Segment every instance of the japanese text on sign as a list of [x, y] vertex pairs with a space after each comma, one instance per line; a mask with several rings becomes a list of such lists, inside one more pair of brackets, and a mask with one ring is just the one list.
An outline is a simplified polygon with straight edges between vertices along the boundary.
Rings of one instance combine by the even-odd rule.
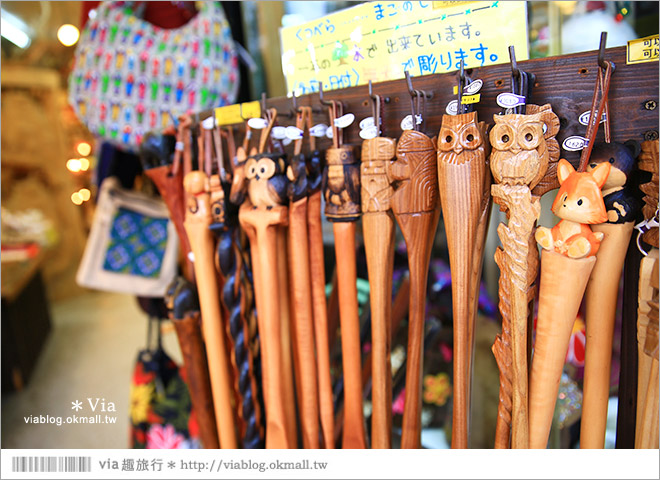
[[318, 81], [322, 81], [324, 89], [331, 90], [366, 84], [369, 80], [380, 81], [403, 78], [407, 70], [413, 76], [456, 71], [463, 59], [466, 69], [508, 62], [508, 45], [514, 45], [518, 60], [528, 59], [526, 2], [475, 2], [375, 1], [356, 6], [301, 25], [281, 28], [282, 64], [288, 91], [300, 95], [318, 91]]
[[651, 36], [629, 41], [627, 45], [627, 64], [643, 63], [645, 62], [658, 61], [659, 57], [659, 37], [657, 34]]

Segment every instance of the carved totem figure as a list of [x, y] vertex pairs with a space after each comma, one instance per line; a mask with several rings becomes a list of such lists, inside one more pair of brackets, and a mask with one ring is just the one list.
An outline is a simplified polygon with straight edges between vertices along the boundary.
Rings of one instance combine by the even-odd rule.
[[452, 431], [452, 448], [468, 448], [470, 394], [471, 364], [483, 247], [490, 211], [490, 187], [491, 179], [488, 162], [489, 145], [487, 139], [485, 122], [479, 122], [476, 111], [457, 115], [444, 115], [438, 139], [438, 151], [437, 158], [439, 190], [448, 244], [452, 282], [452, 297], [454, 325], [454, 376], [455, 382]]
[[388, 174], [391, 180], [398, 183], [391, 200], [391, 206], [407, 245], [410, 276], [410, 307], [405, 399], [402, 433], [402, 448], [419, 448], [421, 440], [421, 414], [422, 368], [424, 344], [425, 304], [429, 262], [440, 213], [437, 170], [436, 142], [420, 131], [406, 129], [400, 138], [397, 149], [397, 160], [390, 165]]

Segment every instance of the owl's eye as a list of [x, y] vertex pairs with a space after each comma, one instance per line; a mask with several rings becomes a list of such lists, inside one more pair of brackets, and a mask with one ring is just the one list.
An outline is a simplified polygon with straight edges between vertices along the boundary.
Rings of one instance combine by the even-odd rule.
[[580, 198], [579, 200], [578, 198], [577, 205], [580, 206], [583, 204], [583, 200]]
[[614, 158], [610, 158], [609, 161], [610, 164], [612, 164], [616, 161], [615, 160]]
[[597, 164], [595, 163], [590, 163], [589, 166], [590, 168], [595, 169], [597, 166]]
[[525, 139], [529, 142], [533, 140], [533, 135], [531, 133], [527, 133], [525, 136]]
[[446, 143], [451, 143], [453, 141], [453, 137], [451, 135], [447, 135], [445, 138]]
[[265, 175], [266, 169], [263, 165], [260, 169], [260, 173], [263, 175], [264, 173]]
[[472, 142], [474, 139], [474, 135], [470, 134], [468, 134], [466, 138], [468, 142]]
[[504, 144], [505, 143], [509, 142], [510, 138], [507, 134], [503, 134], [505, 135], [502, 135], [501, 140]]

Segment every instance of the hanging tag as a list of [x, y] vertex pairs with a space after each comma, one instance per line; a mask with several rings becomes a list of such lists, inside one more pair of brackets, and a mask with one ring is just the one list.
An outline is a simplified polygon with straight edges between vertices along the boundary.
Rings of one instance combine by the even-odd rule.
[[[464, 87], [463, 92], [465, 94], [470, 95], [478, 93], [481, 89], [483, 85], [483, 81], [481, 79], [477, 79]], [[453, 89], [453, 94], [457, 96], [458, 90], [458, 86], [454, 84]]]
[[330, 139], [334, 138], [333, 137], [333, 132], [332, 128], [327, 128], [326, 133], [325, 131], [325, 136]]
[[293, 140], [298, 140], [303, 138], [303, 131], [300, 129], [294, 126], [289, 126], [285, 128], [286, 134], [286, 138]]
[[562, 149], [569, 151], [579, 151], [585, 148], [588, 144], [588, 139], [580, 136], [570, 136], [565, 139], [562, 144]]
[[465, 95], [461, 97], [461, 104], [464, 105], [472, 104], [477, 103], [480, 101], [480, 94], [476, 93], [478, 94], [469, 95]]
[[352, 124], [355, 119], [355, 118], [354, 114], [350, 113], [348, 113], [339, 118], [335, 119], [335, 126], [338, 128], [345, 128]]
[[659, 209], [656, 209], [654, 217], [643, 221], [639, 223], [634, 227], [638, 232], [636, 242], [639, 250], [645, 257], [649, 254], [642, 247], [640, 243], [640, 239], [641, 235], [647, 232], [653, 228], [659, 227], [660, 225], [658, 221], [659, 217]]
[[[402, 130], [411, 130], [414, 128], [411, 114], [409, 114], [402, 120], [400, 125]], [[416, 124], [419, 125], [422, 123], [422, 119], [421, 115], [416, 115], [415, 118], [416, 120]]]
[[509, 92], [503, 92], [497, 96], [496, 102], [500, 107], [505, 108], [511, 108], [522, 105], [525, 105], [526, 101], [524, 96], [517, 95]]
[[458, 111], [458, 100], [451, 100], [453, 101], [449, 102], [446, 108], [446, 113], [450, 115], [457, 115]]
[[292, 143], [293, 140], [290, 138], [286, 137], [280, 142], [285, 146], [287, 146]]
[[286, 127], [282, 126], [276, 126], [272, 128], [271, 136], [276, 139], [281, 140], [285, 138], [286, 138]]
[[375, 125], [360, 130], [359, 136], [365, 140], [375, 138], [378, 136], [378, 130]]
[[259, 130], [267, 127], [269, 122], [265, 119], [261, 117], [257, 117], [255, 118], [250, 118], [248, 121], [248, 125], [253, 129]]
[[[582, 125], [586, 126], [589, 124], [590, 112], [591, 111], [584, 111], [579, 117], [579, 123]], [[606, 122], [607, 118], [606, 114], [604, 111], [602, 114], [600, 123], [602, 123]]]
[[367, 117], [360, 121], [359, 125], [360, 129], [366, 129], [375, 125], [375, 121], [373, 117]]
[[311, 127], [309, 131], [310, 135], [314, 136], [315, 137], [321, 137], [325, 136], [328, 126], [324, 124], [319, 124], [312, 127]]
[[212, 130], [214, 127], [214, 117], [209, 117], [207, 118], [201, 122], [202, 127], [207, 130]]

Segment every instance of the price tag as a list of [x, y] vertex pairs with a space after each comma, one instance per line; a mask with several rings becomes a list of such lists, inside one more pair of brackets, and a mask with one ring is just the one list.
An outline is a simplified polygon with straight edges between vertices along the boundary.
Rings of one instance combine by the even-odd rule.
[[446, 113], [450, 115], [457, 115], [458, 111], [458, 100], [451, 100], [453, 101], [449, 102], [446, 108]]
[[360, 129], [366, 129], [375, 125], [375, 121], [373, 117], [367, 117], [360, 121], [359, 125]]
[[588, 145], [588, 141], [586, 138], [579, 136], [570, 136], [565, 139], [562, 144], [562, 149], [569, 151], [580, 151]]
[[333, 132], [332, 128], [327, 128], [326, 133], [325, 131], [325, 136], [330, 139], [334, 138], [333, 137]]
[[[589, 124], [590, 112], [591, 111], [585, 111], [580, 115], [578, 120], [580, 124], [586, 126]], [[600, 123], [604, 123], [606, 120], [606, 114], [604, 111], [602, 114]]]
[[322, 124], [317, 124], [310, 128], [310, 135], [314, 136], [315, 137], [322, 137], [326, 135], [326, 131], [328, 130], [328, 125]]
[[480, 94], [478, 93], [476, 94], [470, 95], [466, 95], [461, 97], [461, 104], [464, 105], [478, 103], [480, 100]]
[[286, 138], [293, 140], [298, 140], [303, 138], [303, 131], [298, 128], [294, 126], [289, 126], [285, 128], [286, 134]]
[[280, 126], [274, 126], [271, 132], [271, 136], [276, 139], [281, 140], [285, 138], [286, 138], [286, 127]]
[[[402, 120], [400, 125], [402, 130], [411, 130], [414, 128], [411, 114], [409, 114]], [[421, 115], [416, 115], [416, 124], [418, 125], [422, 123], [422, 119]]]
[[360, 130], [359, 136], [365, 140], [375, 138], [378, 136], [378, 130], [375, 125]]
[[214, 119], [214, 117], [208, 117], [201, 122], [203, 128], [207, 130], [211, 130], [213, 129], [215, 124]]
[[282, 144], [285, 146], [287, 146], [292, 143], [292, 141], [291, 139], [287, 137], [282, 140]]
[[497, 96], [496, 102], [500, 107], [505, 108], [513, 108], [525, 104], [525, 97], [508, 92], [503, 92]]
[[348, 113], [339, 118], [335, 119], [335, 126], [338, 128], [345, 128], [352, 124], [355, 119], [355, 118], [354, 114], [350, 113]]
[[248, 121], [248, 125], [253, 129], [259, 130], [267, 127], [269, 125], [268, 124], [267, 120], [261, 117], [257, 117], [259, 118], [250, 118]]

